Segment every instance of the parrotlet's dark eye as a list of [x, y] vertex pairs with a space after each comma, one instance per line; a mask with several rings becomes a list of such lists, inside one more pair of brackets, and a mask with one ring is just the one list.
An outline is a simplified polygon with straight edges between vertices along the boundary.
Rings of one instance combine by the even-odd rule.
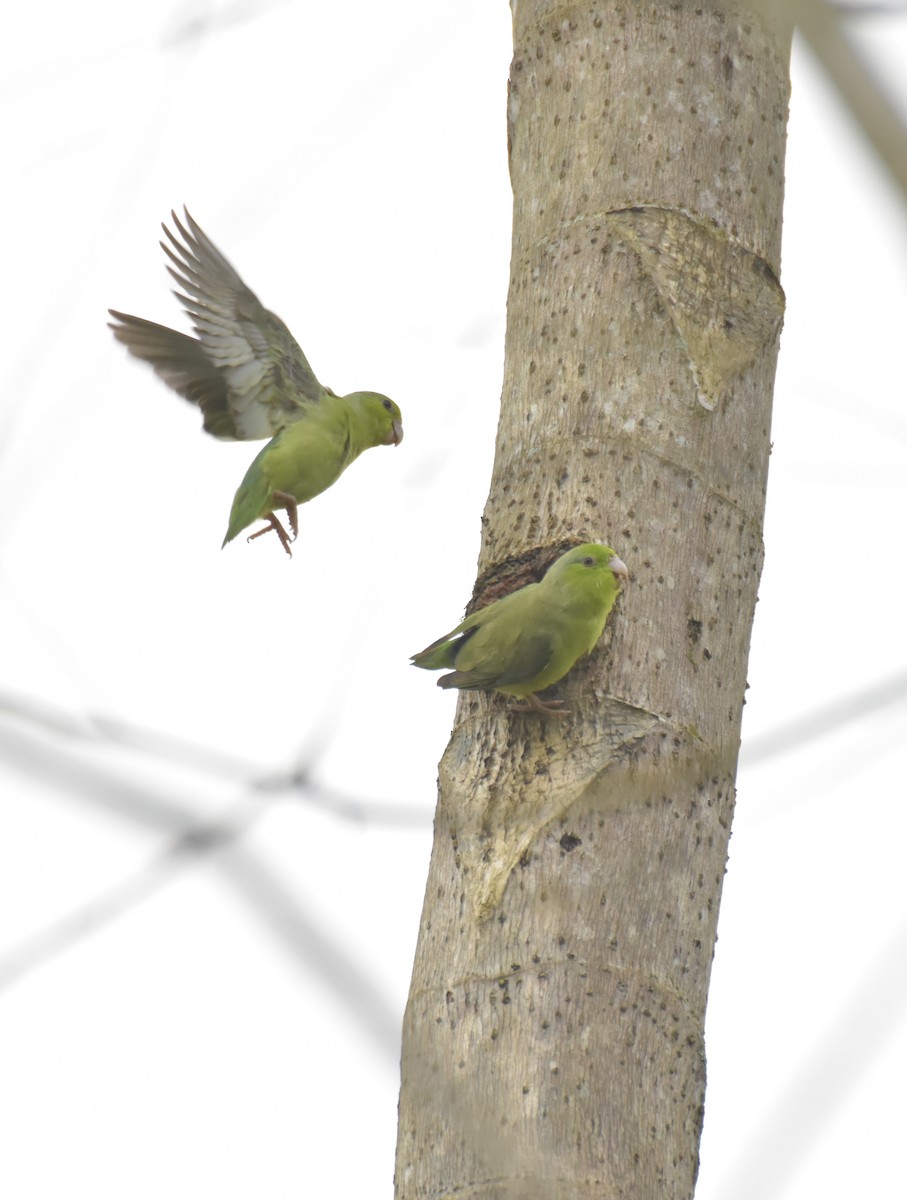
[[595, 559], [591, 556], [583, 556], [585, 557], [581, 560], [583, 565], [590, 566], [595, 565]]
[[382, 402], [386, 410], [392, 411], [392, 402], [388, 399], [385, 398]]

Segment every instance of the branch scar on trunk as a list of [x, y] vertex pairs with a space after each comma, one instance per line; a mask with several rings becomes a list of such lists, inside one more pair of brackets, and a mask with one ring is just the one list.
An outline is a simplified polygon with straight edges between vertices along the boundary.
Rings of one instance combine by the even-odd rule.
[[676, 331], [686, 349], [702, 407], [713, 412], [732, 379], [750, 365], [765, 346], [774, 344], [781, 328], [785, 302], [782, 287], [766, 260], [738, 243], [713, 224], [682, 211], [653, 206], [639, 206], [609, 212], [607, 220], [616, 235], [635, 253], [670, 315]]
[[[440, 763], [440, 796], [458, 797], [457, 809], [448, 813], [456, 835], [465, 888], [470, 895], [476, 920], [487, 920], [498, 906], [510, 876], [543, 829], [562, 816], [593, 787], [600, 788], [607, 769], [625, 757], [646, 735], [670, 731], [670, 724], [654, 714], [611, 697], [601, 702], [608, 716], [608, 736], [594, 735], [587, 739], [552, 727], [553, 723], [527, 725], [527, 738], [497, 737], [492, 747], [477, 743], [473, 721], [459, 723]], [[570, 759], [552, 749], [559, 739], [570, 743]], [[474, 758], [482, 755], [483, 769], [477, 773]], [[501, 712], [500, 720], [515, 721], [514, 715]]]

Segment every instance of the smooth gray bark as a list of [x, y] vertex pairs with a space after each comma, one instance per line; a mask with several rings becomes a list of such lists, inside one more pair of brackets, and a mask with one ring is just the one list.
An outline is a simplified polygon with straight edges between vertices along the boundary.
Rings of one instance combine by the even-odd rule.
[[790, 38], [747, 9], [679, 3], [553, 5], [542, 0], [515, 0], [509, 119], [514, 222], [504, 384], [493, 477], [485, 514], [477, 596], [528, 581], [571, 541], [606, 540], [623, 557], [632, 575], [597, 651], [556, 688], [573, 713], [561, 720], [508, 712], [504, 697], [464, 694], [441, 768], [435, 839], [405, 1026], [396, 1185], [398, 1198], [690, 1197], [695, 1182], [705, 1083], [703, 1022], [730, 826], [747, 656], [760, 569], [772, 388], [783, 300], [778, 281]]

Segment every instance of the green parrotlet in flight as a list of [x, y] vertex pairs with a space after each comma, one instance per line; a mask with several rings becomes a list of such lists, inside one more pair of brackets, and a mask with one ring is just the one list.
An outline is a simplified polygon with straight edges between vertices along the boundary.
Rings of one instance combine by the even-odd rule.
[[627, 568], [612, 548], [592, 542], [574, 547], [555, 560], [541, 580], [528, 585], [470, 614], [454, 629], [411, 658], [415, 666], [431, 670], [453, 668], [436, 682], [443, 688], [494, 690], [521, 699], [524, 703], [511, 705], [512, 710], [564, 715], [561, 701], [542, 702], [536, 694], [562, 678], [579, 658], [589, 653], [598, 641], [621, 588], [628, 577]]
[[250, 465], [234, 499], [224, 545], [260, 517], [269, 523], [247, 540], [273, 530], [289, 556], [291, 539], [275, 512], [285, 510], [294, 541], [298, 532], [297, 508], [331, 486], [355, 458], [372, 446], [398, 445], [404, 436], [400, 410], [394, 401], [379, 393], [363, 391], [340, 396], [318, 382], [303, 352], [282, 320], [263, 306], [186, 209], [184, 225], [174, 211], [171, 215], [179, 237], [163, 224], [168, 242], [160, 242], [170, 261], [168, 270], [181, 289], [175, 293], [190, 317], [196, 337], [111, 309], [113, 335], [136, 357], [149, 363], [164, 382], [202, 410], [204, 430], [219, 438], [241, 440], [271, 438]]

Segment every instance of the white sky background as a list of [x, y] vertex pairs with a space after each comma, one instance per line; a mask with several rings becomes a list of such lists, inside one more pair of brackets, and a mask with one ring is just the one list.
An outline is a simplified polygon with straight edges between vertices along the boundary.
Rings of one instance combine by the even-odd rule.
[[[110, 4], [19, 6], [0, 41], [0, 124], [3, 134], [5, 384], [0, 409], [0, 1174], [10, 1200], [342, 1196], [391, 1196], [398, 1078], [396, 1048], [428, 862], [437, 765], [456, 703], [407, 657], [456, 621], [472, 589], [500, 390], [511, 225], [504, 120], [511, 23], [505, 2], [428, 3]], [[907, 1066], [903, 700], [785, 754], [746, 766], [747, 747], [803, 715], [904, 673], [905, 341], [907, 334], [907, 212], [804, 50], [795, 47], [782, 268], [788, 304], [776, 390], [765, 565], [753, 641], [737, 809], [709, 1010], [709, 1084], [698, 1200], [903, 1195], [903, 1080]], [[157, 245], [160, 220], [183, 201], [264, 301], [290, 324], [321, 380], [339, 391], [381, 389], [401, 403], [407, 437], [400, 448], [369, 451], [331, 491], [304, 508], [292, 563], [272, 538], [220, 548], [233, 491], [257, 448], [202, 437], [198, 414], [117, 347], [104, 324], [108, 305], [186, 329]], [[907, 98], [907, 18], [874, 18], [860, 39]], [[236, 843], [199, 860], [166, 853], [187, 822], [225, 816], [250, 825]], [[217, 752], [192, 766], [109, 739], [94, 715]], [[251, 786], [312, 762], [318, 784], [360, 802], [364, 821], [325, 811], [326, 797]], [[124, 913], [58, 954], [40, 937], [100, 901]], [[70, 715], [84, 737], [63, 736], [15, 713], [26, 699], [46, 714]]]

